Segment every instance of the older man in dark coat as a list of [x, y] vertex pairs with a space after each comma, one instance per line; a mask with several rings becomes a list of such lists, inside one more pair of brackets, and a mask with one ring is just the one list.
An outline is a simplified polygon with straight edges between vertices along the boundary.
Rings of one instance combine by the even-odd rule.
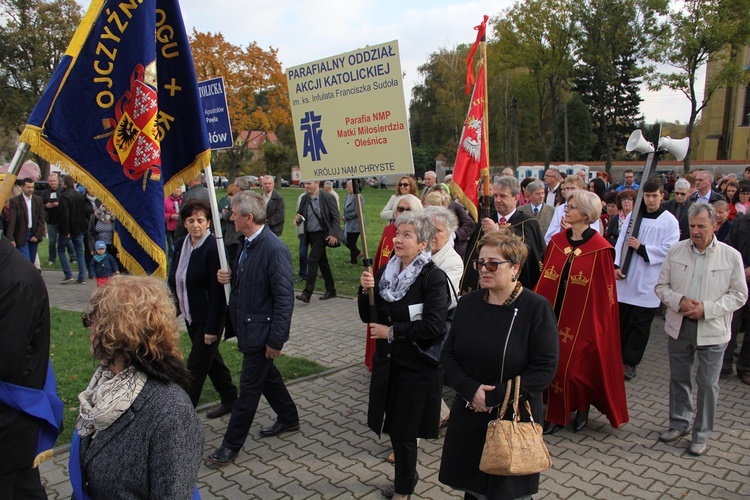
[[262, 394], [279, 417], [274, 425], [260, 430], [261, 436], [269, 437], [299, 429], [299, 416], [295, 405], [273, 360], [280, 355], [284, 344], [289, 338], [294, 301], [291, 255], [287, 247], [266, 225], [265, 202], [257, 192], [245, 191], [235, 195], [232, 200], [232, 218], [238, 232], [245, 237], [242, 250], [232, 272], [220, 270], [218, 276], [220, 283], [232, 283], [226, 323], [227, 337], [236, 335], [238, 348], [243, 354], [243, 364], [240, 379], [240, 394], [234, 405], [231, 418], [220, 448], [208, 457], [208, 461], [222, 467], [235, 459], [245, 442], [253, 421]]
[[[70, 283], [74, 281], [81, 284], [85, 284], [86, 269], [83, 245], [83, 240], [88, 227], [85, 211], [86, 200], [84, 195], [76, 190], [75, 181], [71, 176], [67, 175], [63, 177], [64, 191], [60, 197], [59, 212], [59, 221], [58, 254], [64, 275], [63, 283]], [[74, 280], [71, 268], [65, 253], [65, 249], [69, 242], [72, 242], [75, 250], [78, 267], [78, 279]]]

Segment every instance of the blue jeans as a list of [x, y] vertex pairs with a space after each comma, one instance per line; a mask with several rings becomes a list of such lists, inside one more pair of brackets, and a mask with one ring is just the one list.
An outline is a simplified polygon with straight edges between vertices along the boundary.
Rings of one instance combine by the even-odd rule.
[[71, 241], [75, 251], [78, 267], [78, 281], [85, 281], [85, 260], [83, 246], [83, 233], [79, 233], [68, 237], [60, 234], [58, 240], [57, 251], [64, 274], [66, 278], [72, 277], [72, 271], [69, 262], [65, 253], [66, 247]]
[[33, 235], [32, 231], [28, 229], [27, 233], [26, 244], [22, 247], [19, 248], [19, 250], [24, 256], [30, 260], [32, 264], [36, 261], [37, 250], [39, 243], [37, 242], [31, 242], [30, 239]]
[[[48, 260], [54, 264], [57, 255], [58, 233], [58, 224], [47, 224], [47, 233], [49, 249], [48, 256]], [[69, 243], [67, 249], [69, 254], [73, 256], [75, 251], [73, 247], [72, 243]]]

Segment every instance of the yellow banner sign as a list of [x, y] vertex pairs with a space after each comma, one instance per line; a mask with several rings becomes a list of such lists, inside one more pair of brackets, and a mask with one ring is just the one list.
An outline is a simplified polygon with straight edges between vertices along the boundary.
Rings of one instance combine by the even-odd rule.
[[414, 172], [397, 41], [392, 41], [286, 69], [288, 86], [302, 179], [307, 181], [353, 177], [379, 176], [385, 174], [405, 174]]

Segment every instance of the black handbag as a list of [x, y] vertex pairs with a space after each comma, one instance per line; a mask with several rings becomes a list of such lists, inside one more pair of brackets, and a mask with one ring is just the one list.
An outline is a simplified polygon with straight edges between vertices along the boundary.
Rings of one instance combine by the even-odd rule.
[[[452, 295], [448, 297], [450, 303], [443, 334], [426, 345], [425, 342], [412, 342], [417, 349], [420, 356], [434, 366], [440, 366], [440, 360], [443, 347], [446, 341], [451, 329], [457, 305], [458, 297], [455, 289], [450, 279], [445, 275]], [[425, 278], [425, 282], [429, 274]]]

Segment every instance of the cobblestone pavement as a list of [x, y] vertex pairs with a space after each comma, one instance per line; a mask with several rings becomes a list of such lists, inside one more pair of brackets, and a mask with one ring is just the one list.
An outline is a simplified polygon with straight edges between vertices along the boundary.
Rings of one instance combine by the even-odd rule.
[[[365, 331], [357, 316], [355, 301], [343, 297], [322, 302], [314, 297], [309, 305], [297, 302], [294, 313], [291, 338], [284, 350], [286, 354], [307, 357], [332, 369], [321, 375], [291, 382], [288, 387], [300, 411], [301, 431], [272, 438], [259, 438], [258, 428], [272, 423], [273, 413], [263, 399], [247, 442], [234, 463], [220, 469], [202, 466], [198, 484], [203, 498], [243, 499], [248, 498], [381, 498], [380, 492], [389, 482], [394, 468], [384, 461], [390, 447], [386, 435], [381, 440], [365, 427], [369, 374], [362, 364]], [[554, 468], [542, 474], [541, 488], [537, 498], [720, 498], [729, 499], [750, 498], [750, 388], [734, 377], [722, 378], [715, 433], [706, 456], [694, 458], [687, 453], [688, 440], [669, 445], [658, 442], [657, 437], [667, 424], [668, 368], [663, 320], [655, 319], [651, 339], [636, 378], [627, 384], [630, 420], [619, 429], [611, 428], [605, 418], [592, 407], [589, 426], [579, 434], [565, 430], [547, 438]], [[418, 469], [420, 478], [414, 497], [435, 499], [463, 497], [436, 480], [443, 440], [421, 440]], [[53, 307], [81, 311], [95, 285], [59, 285], [60, 273], [44, 271]], [[39, 468], [50, 499], [69, 498], [72, 492], [67, 479], [68, 450], [65, 446]], [[214, 420], [204, 419], [205, 407], [198, 412], [203, 418], [206, 437], [205, 458], [220, 444], [229, 416]]]

